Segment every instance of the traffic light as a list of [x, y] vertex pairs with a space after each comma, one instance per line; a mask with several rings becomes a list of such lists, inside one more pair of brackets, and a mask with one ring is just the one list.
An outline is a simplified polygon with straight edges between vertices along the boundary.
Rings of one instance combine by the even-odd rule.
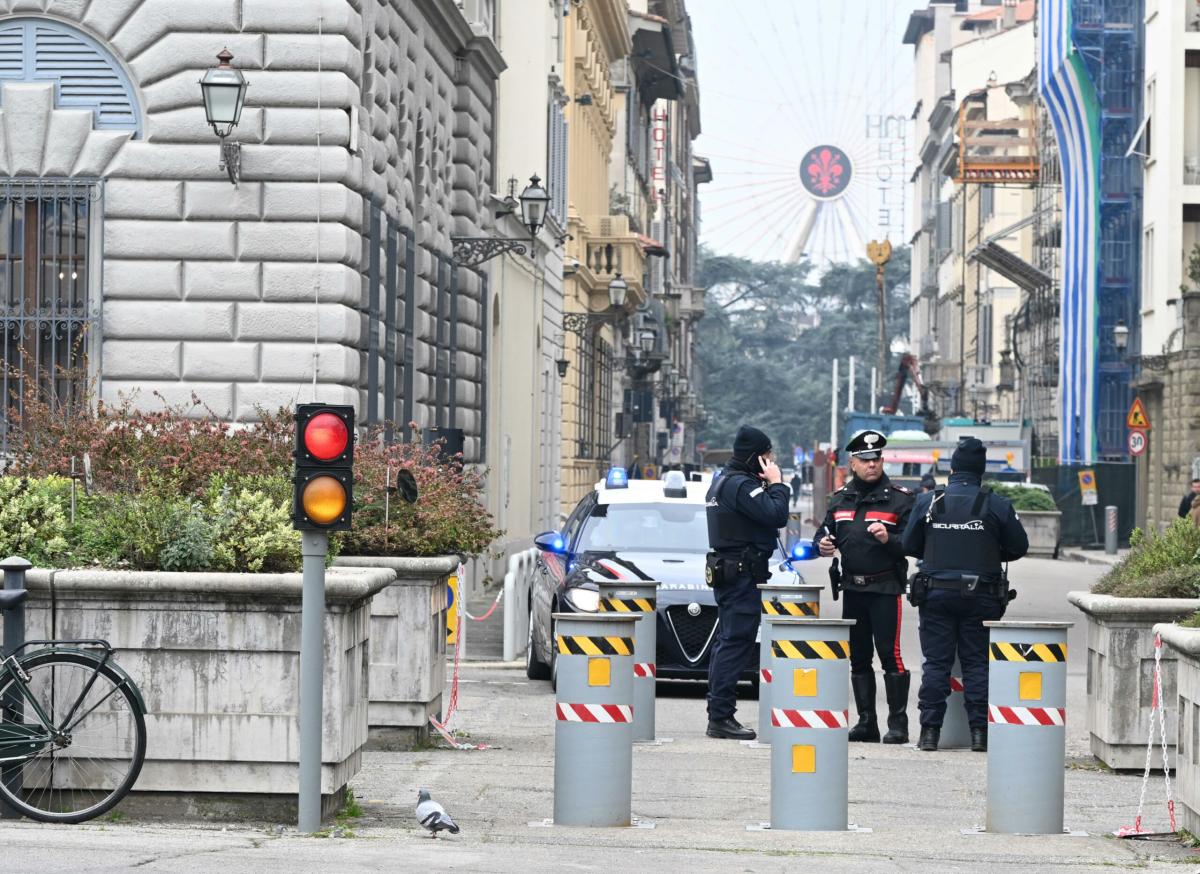
[[354, 411], [353, 406], [317, 404], [297, 405], [295, 414], [296, 438], [292, 520], [296, 530], [319, 531], [337, 531], [351, 529], [354, 432]]

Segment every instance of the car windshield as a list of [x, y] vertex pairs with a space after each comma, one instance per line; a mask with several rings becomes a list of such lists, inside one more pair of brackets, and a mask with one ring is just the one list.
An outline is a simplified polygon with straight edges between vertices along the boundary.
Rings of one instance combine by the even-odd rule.
[[627, 504], [597, 505], [581, 530], [576, 551], [641, 551], [702, 553], [708, 550], [708, 539], [705, 506], [697, 504], [648, 503], [644, 504]]

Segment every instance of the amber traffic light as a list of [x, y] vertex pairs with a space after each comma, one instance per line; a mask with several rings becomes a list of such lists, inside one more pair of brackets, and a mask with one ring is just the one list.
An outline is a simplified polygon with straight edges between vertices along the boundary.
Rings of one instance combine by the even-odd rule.
[[295, 529], [331, 531], [349, 530], [351, 526], [353, 470], [354, 410], [352, 406], [317, 404], [298, 405], [295, 414], [296, 432], [294, 490], [292, 518]]

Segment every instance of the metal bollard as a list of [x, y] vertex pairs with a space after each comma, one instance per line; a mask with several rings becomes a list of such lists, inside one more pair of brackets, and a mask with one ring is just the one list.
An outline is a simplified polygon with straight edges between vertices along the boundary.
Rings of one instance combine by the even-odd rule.
[[951, 674], [949, 694], [938, 745], [939, 750], [956, 749], [967, 749], [970, 745], [970, 730], [965, 708], [965, 703], [961, 664], [956, 655]]
[[1060, 834], [1063, 830], [1067, 630], [1074, 623], [998, 621], [983, 623], [991, 629], [989, 651], [989, 717], [987, 801], [987, 832], [1012, 834]]
[[572, 826], [630, 826], [632, 814], [632, 774], [634, 629], [639, 619], [635, 614], [590, 614], [554, 613], [557, 652], [554, 796], [554, 824]]
[[770, 825], [772, 829], [815, 831], [842, 831], [848, 828], [848, 757], [849, 631], [855, 620], [766, 616], [766, 626], [771, 645], [773, 678], [769, 695], [772, 728]]
[[[824, 586], [808, 584], [768, 584], [757, 585], [761, 593], [761, 612], [764, 622], [768, 616], [792, 616], [820, 618], [820, 593]], [[770, 642], [766, 633], [760, 625], [759, 692], [758, 728], [757, 741], [761, 744], [769, 744], [771, 727], [770, 712], [770, 696], [768, 686], [772, 681]]]
[[599, 610], [601, 614], [633, 615], [638, 618], [633, 631], [635, 642], [633, 672], [633, 738], [634, 742], [655, 740], [656, 726], [656, 631], [657, 617], [656, 606], [658, 581], [631, 581], [615, 582], [597, 581], [600, 595]]
[[[0, 654], [6, 657], [25, 643], [25, 607], [23, 603], [17, 603], [4, 611], [3, 628], [3, 638]], [[25, 577], [32, 564], [23, 558], [11, 556], [0, 562], [0, 568], [3, 572], [5, 592], [25, 591]], [[15, 688], [5, 695], [0, 705], [5, 720], [14, 723], [24, 723], [24, 706], [21, 694]], [[20, 791], [23, 780], [23, 764], [6, 764], [0, 770], [0, 777], [14, 794]], [[17, 819], [21, 816], [0, 802], [0, 819]]]
[[1105, 506], [1105, 553], [1109, 555], [1115, 555], [1118, 551], [1118, 508], [1115, 506]]

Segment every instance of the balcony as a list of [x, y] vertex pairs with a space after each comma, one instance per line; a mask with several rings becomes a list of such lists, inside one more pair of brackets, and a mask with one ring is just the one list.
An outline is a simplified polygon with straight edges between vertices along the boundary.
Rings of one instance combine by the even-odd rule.
[[586, 216], [573, 227], [577, 257], [581, 263], [578, 273], [584, 280], [593, 296], [592, 307], [602, 309], [608, 306], [607, 292], [608, 282], [619, 272], [628, 284], [630, 305], [639, 306], [646, 298], [644, 279], [646, 267], [646, 254], [641, 239], [631, 226], [629, 218], [623, 215]]

